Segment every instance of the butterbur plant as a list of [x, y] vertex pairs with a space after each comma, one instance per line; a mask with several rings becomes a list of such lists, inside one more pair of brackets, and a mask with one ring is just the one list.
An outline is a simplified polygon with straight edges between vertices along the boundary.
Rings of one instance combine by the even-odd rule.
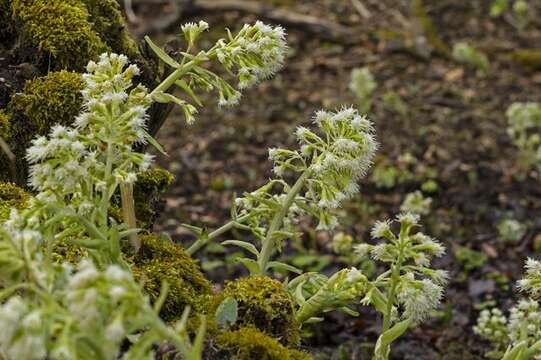
[[396, 235], [392, 229], [394, 222], [389, 220], [377, 222], [372, 229], [371, 236], [384, 241], [376, 245], [360, 244], [355, 248], [359, 255], [370, 255], [376, 260], [385, 263], [385, 271], [368, 283], [362, 304], [370, 305], [383, 315], [382, 329], [374, 350], [374, 359], [388, 359], [391, 343], [404, 333], [409, 327], [420, 323], [428, 319], [432, 311], [438, 307], [443, 296], [448, 276], [447, 271], [431, 268], [430, 263], [433, 258], [442, 256], [445, 252], [444, 245], [421, 232], [415, 231], [419, 224], [419, 216], [411, 213], [402, 213], [397, 216], [396, 221], [399, 225], [399, 231]]
[[351, 73], [351, 80], [350, 78], [349, 88], [353, 93], [356, 97], [358, 108], [361, 113], [366, 113], [370, 110], [372, 103], [372, 95], [377, 86], [376, 82], [373, 75], [368, 67], [367, 67], [353, 69]]
[[506, 114], [508, 121], [508, 125], [507, 132], [513, 143], [520, 150], [520, 158], [523, 166], [527, 168], [534, 167], [539, 168], [541, 161], [541, 137], [539, 133], [541, 126], [541, 104], [532, 102], [527, 103], [514, 103], [507, 109]]
[[[174, 59], [162, 50], [146, 36], [146, 40], [162, 61], [174, 70], [163, 82], [152, 91], [151, 96], [155, 101], [166, 103], [172, 102], [178, 104], [183, 110], [187, 123], [194, 123], [197, 106], [201, 108], [202, 104], [196, 94], [197, 89], [206, 92], [217, 91], [219, 96], [219, 106], [226, 106], [237, 105], [241, 96], [240, 91], [252, 87], [261, 81], [269, 78], [277, 72], [283, 65], [287, 48], [285, 37], [285, 32], [280, 26], [272, 27], [259, 21], [252, 25], [246, 24], [235, 36], [228, 30], [226, 39], [220, 39], [210, 49], [192, 53], [201, 34], [208, 29], [208, 24], [201, 20], [198, 24], [190, 23], [182, 26], [182, 33], [187, 42], [187, 49], [182, 54], [182, 60], [178, 61]], [[236, 88], [223, 78], [206, 67], [207, 63], [217, 63], [238, 80]], [[166, 92], [171, 86], [175, 86], [191, 99], [191, 102], [178, 98]]]
[[[371, 122], [352, 108], [345, 108], [335, 112], [318, 111], [314, 116], [313, 122], [317, 130], [313, 131], [301, 126], [295, 131], [300, 146], [299, 150], [277, 149], [269, 149], [269, 157], [274, 164], [274, 172], [276, 177], [260, 188], [237, 199], [232, 209], [232, 221], [221, 228], [209, 234], [200, 229], [191, 227], [200, 237], [187, 251], [193, 253], [217, 236], [233, 227], [251, 232], [260, 244], [254, 244], [237, 240], [227, 241], [223, 244], [240, 246], [254, 255], [255, 259], [245, 258], [241, 260], [253, 274], [264, 274], [272, 267], [299, 272], [294, 268], [281, 262], [271, 261], [272, 254], [281, 249], [282, 241], [295, 236], [294, 225], [302, 215], [311, 215], [319, 221], [318, 230], [332, 230], [339, 223], [333, 212], [344, 201], [352, 197], [359, 189], [357, 182], [366, 172], [370, 165], [377, 146], [374, 136]], [[297, 178], [292, 185], [285, 180], [287, 172], [293, 175]]]
[[493, 358], [500, 358], [506, 360], [522, 360], [533, 359], [541, 354], [541, 309], [539, 305], [539, 300], [541, 293], [541, 262], [533, 259], [527, 259], [525, 266], [526, 274], [518, 283], [518, 288], [529, 296], [529, 298], [519, 300], [516, 305], [511, 308], [507, 317], [499, 308], [486, 309], [481, 312], [474, 328], [474, 332], [491, 342], [493, 348], [486, 356]]
[[[140, 71], [124, 55], [102, 54], [98, 62], [89, 62], [84, 76], [83, 109], [71, 127], [54, 126], [48, 137], [37, 137], [27, 152], [30, 169], [29, 185], [36, 191], [25, 210], [12, 212], [9, 219], [0, 226], [0, 324], [5, 329], [0, 336], [0, 356], [7, 359], [141, 359], [152, 358], [156, 342], [167, 341], [186, 359], [201, 359], [206, 322], [203, 316], [193, 342], [187, 330], [189, 307], [178, 322], [170, 327], [157, 316], [168, 292], [167, 282], [163, 284], [160, 297], [151, 304], [130, 272], [130, 267], [121, 250], [132, 240], [131, 246], [138, 250], [137, 238], [130, 237], [139, 231], [110, 214], [112, 197], [121, 186], [133, 184], [140, 173], [150, 167], [153, 159], [151, 155], [134, 151], [134, 145], [150, 143], [161, 150], [159, 144], [147, 133], [146, 112], [153, 101], [171, 99], [166, 92], [174, 83], [183, 88], [182, 75], [191, 78], [184, 90], [190, 92], [196, 78], [217, 87], [220, 96], [229, 99], [237, 94], [224, 80], [197, 67], [199, 60], [192, 62], [189, 68], [167, 78], [153, 92], [132, 82]], [[239, 51], [228, 51], [230, 42], [221, 42], [214, 48], [224, 50], [218, 61], [228, 62], [227, 67], [251, 67], [250, 85], [271, 75], [281, 64], [284, 48], [283, 31], [258, 23], [254, 26], [246, 26], [236, 38]], [[70, 259], [79, 263], [76, 267], [52, 257], [56, 244], [64, 244], [81, 250], [81, 259]], [[191, 44], [204, 25], [185, 25], [182, 30]], [[159, 48], [153, 47], [167, 63], [169, 59]], [[186, 53], [182, 62], [190, 65], [190, 55]], [[186, 109], [187, 104], [174, 100]]]

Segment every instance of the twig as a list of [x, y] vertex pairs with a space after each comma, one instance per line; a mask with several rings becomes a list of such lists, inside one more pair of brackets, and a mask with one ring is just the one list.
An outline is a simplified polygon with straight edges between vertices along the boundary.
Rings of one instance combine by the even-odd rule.
[[368, 19], [371, 17], [371, 13], [370, 12], [364, 5], [360, 0], [351, 0], [352, 4], [359, 13], [363, 18]]
[[[133, 184], [129, 183], [121, 183], [120, 186], [121, 194], [121, 198], [123, 217], [125, 222], [129, 229], [135, 229], [137, 226], [134, 203], [133, 190]], [[130, 241], [136, 252], [138, 252], [140, 248], [141, 244], [136, 233], [133, 233], [129, 235]]]

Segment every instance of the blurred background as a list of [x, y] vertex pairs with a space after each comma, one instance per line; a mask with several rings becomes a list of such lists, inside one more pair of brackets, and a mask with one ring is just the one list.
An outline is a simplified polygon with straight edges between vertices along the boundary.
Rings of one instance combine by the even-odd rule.
[[[541, 102], [541, 3], [537, 0], [297, 0], [124, 0], [123, 5], [133, 34], [141, 38], [147, 34], [174, 53], [184, 49], [179, 26], [185, 22], [204, 20], [209, 23], [208, 45], [225, 35], [225, 27], [233, 30], [258, 20], [283, 26], [288, 31], [289, 52], [285, 68], [269, 81], [244, 94], [239, 106], [229, 109], [218, 108], [216, 99], [209, 97], [194, 126], [186, 126], [180, 111], [174, 111], [157, 137], [170, 156], [158, 155], [159, 163], [176, 176], [166, 196], [166, 205], [156, 230], [167, 232], [178, 243], [189, 244], [195, 237], [181, 226], [182, 222], [214, 229], [227, 220], [234, 195], [255, 189], [272, 176], [266, 149], [270, 147], [295, 147], [294, 127], [309, 124], [315, 109], [333, 109], [353, 103], [373, 120], [381, 146], [372, 170], [362, 182], [361, 194], [343, 207], [340, 229], [335, 233], [316, 232], [311, 222], [301, 223], [302, 240], [288, 244], [283, 255], [286, 261], [302, 269], [330, 272], [344, 266], [357, 266], [367, 273], [375, 273], [375, 264], [352, 255], [353, 245], [370, 241], [369, 229], [376, 220], [395, 216], [401, 209], [421, 212], [425, 231], [442, 241], [449, 251], [435, 266], [451, 270], [452, 280], [441, 310], [427, 323], [404, 336], [392, 350], [395, 359], [477, 359], [487, 347], [471, 330], [480, 309], [493, 305], [509, 306], [514, 298], [515, 281], [521, 276], [524, 259], [541, 251], [541, 178], [537, 169], [527, 164], [508, 136], [506, 110], [513, 102]], [[334, 313], [322, 324], [309, 328], [304, 346], [317, 353], [316, 359], [368, 359], [368, 348], [377, 338], [375, 314], [363, 308], [358, 319]], [[244, 271], [234, 261], [239, 254], [216, 244], [197, 254], [206, 273], [218, 283]]]

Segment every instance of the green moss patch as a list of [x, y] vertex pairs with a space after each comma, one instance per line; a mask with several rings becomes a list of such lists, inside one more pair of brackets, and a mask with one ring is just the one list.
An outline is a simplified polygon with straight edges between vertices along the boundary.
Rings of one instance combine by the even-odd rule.
[[12, 209], [16, 209], [20, 210], [26, 207], [27, 203], [31, 196], [25, 191], [16, 185], [12, 183], [6, 182], [0, 182], [0, 221], [7, 220], [9, 217]]
[[304, 352], [298, 350], [286, 348], [275, 339], [269, 336], [252, 326], [243, 327], [235, 331], [228, 331], [221, 334], [216, 338], [216, 342], [221, 349], [229, 354], [228, 358], [238, 360], [251, 360], [255, 359], [262, 360], [309, 360], [313, 358], [310, 355]]

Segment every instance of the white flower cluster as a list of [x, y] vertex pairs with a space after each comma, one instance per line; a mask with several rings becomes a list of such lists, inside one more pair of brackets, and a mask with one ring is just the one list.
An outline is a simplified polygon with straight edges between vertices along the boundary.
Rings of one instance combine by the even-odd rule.
[[508, 341], [507, 319], [500, 309], [494, 308], [490, 310], [486, 309], [481, 312], [476, 324], [473, 328], [475, 333], [489, 340], [500, 348], [505, 347]]
[[[445, 270], [432, 269], [430, 265], [432, 258], [442, 256], [445, 252], [444, 245], [421, 232], [412, 233], [413, 228], [419, 225], [419, 216], [411, 213], [402, 213], [397, 216], [396, 221], [400, 224], [399, 235], [395, 235], [392, 229], [393, 222], [389, 220], [376, 222], [371, 232], [373, 238], [380, 238], [387, 240], [377, 245], [372, 245], [364, 243], [356, 246], [355, 250], [358, 255], [363, 256], [371, 255], [374, 259], [391, 264], [390, 274], [378, 279], [374, 284], [375, 287], [387, 288], [391, 282], [395, 282], [397, 296], [395, 305], [398, 311], [402, 310], [401, 315], [402, 319], [410, 319], [414, 322], [420, 322], [424, 320], [430, 315], [431, 311], [437, 308], [443, 296], [444, 288], [448, 279], [448, 274]], [[372, 303], [374, 299], [370, 297], [374, 294], [369, 291], [364, 303]]]
[[371, 122], [352, 108], [345, 108], [335, 112], [318, 111], [314, 117], [314, 123], [317, 127], [321, 136], [305, 127], [299, 127], [295, 133], [301, 146], [300, 151], [293, 151], [282, 149], [269, 149], [269, 157], [275, 163], [274, 172], [280, 177], [287, 169], [299, 172], [307, 170], [309, 173], [306, 186], [307, 190], [304, 196], [317, 207], [318, 216], [320, 220], [319, 229], [333, 229], [337, 224], [337, 219], [328, 212], [339, 207], [341, 203], [350, 198], [359, 191], [358, 180], [365, 175], [372, 162], [373, 157], [377, 147]]
[[205, 31], [208, 30], [209, 26], [207, 22], [203, 21], [199, 21], [197, 24], [192, 22], [187, 23], [182, 25], [181, 27], [182, 33], [183, 31], [184, 36], [189, 43], [193, 43], [198, 36]]
[[139, 171], [148, 169], [152, 161], [152, 155], [137, 153], [131, 150], [133, 144], [147, 141], [148, 135], [145, 130], [146, 124], [146, 111], [150, 103], [146, 90], [141, 84], [132, 89], [132, 80], [139, 72], [135, 65], [127, 66], [127, 59], [124, 55], [110, 54], [102, 54], [98, 63], [90, 62], [87, 67], [88, 73], [83, 75], [86, 85], [83, 91], [84, 111], [77, 117], [73, 128], [68, 128], [58, 125], [52, 128], [49, 138], [43, 137], [36, 138], [27, 152], [27, 159], [31, 165], [29, 184], [38, 191], [37, 200], [54, 201], [58, 195], [66, 196], [89, 197], [88, 188], [94, 185], [99, 192], [110, 191], [111, 183], [106, 183], [111, 179], [116, 182], [134, 182]]
[[[0, 353], [11, 359], [71, 359], [78, 358], [87, 359], [94, 358], [97, 350], [100, 354], [100, 358], [114, 360], [122, 353], [122, 345], [128, 335], [148, 330], [158, 321], [157, 316], [130, 273], [115, 265], [111, 265], [104, 271], [99, 271], [90, 260], [85, 260], [80, 263], [77, 271], [73, 271], [70, 265], [64, 264], [49, 268], [45, 261], [36, 260], [31, 262], [33, 275], [48, 269], [48, 282], [38, 283], [31, 275], [27, 276], [25, 284], [32, 283], [24, 297], [17, 295], [10, 296], [0, 307]], [[124, 359], [141, 359], [152, 353], [152, 342], [144, 337], [157, 335], [151, 332], [141, 335], [141, 344], [135, 343], [131, 351], [135, 356]], [[31, 253], [11, 255], [25, 262], [24, 257], [34, 257], [38, 250], [32, 249]], [[10, 240], [3, 235], [1, 245]], [[1, 254], [1, 262], [5, 263], [4, 254]]]
[[45, 359], [47, 355], [45, 340], [46, 334], [43, 321], [43, 315], [39, 309], [32, 309], [20, 296], [14, 296], [0, 306], [0, 325], [3, 329], [0, 333], [0, 348], [5, 355], [10, 359], [19, 359], [38, 360]]
[[538, 343], [541, 338], [541, 310], [538, 300], [541, 293], [541, 262], [530, 258], [526, 261], [525, 268], [526, 272], [525, 276], [518, 284], [519, 289], [526, 292], [530, 295], [530, 299], [522, 299], [516, 305], [510, 309], [508, 318], [502, 312], [502, 311], [496, 308], [489, 310], [483, 310], [479, 315], [476, 326], [473, 328], [474, 332], [490, 341], [493, 345], [494, 349], [491, 353], [499, 357], [512, 353], [520, 348], [532, 354], [539, 354], [539, 350]]
[[528, 258], [525, 265], [525, 269], [526, 271], [524, 279], [519, 280], [518, 285], [521, 290], [527, 292], [529, 296], [535, 299], [539, 299], [541, 296], [541, 262], [533, 259], [532, 258]]
[[511, 349], [523, 342], [527, 346], [531, 346], [541, 339], [541, 310], [538, 302], [530, 299], [523, 299], [518, 302], [518, 304], [510, 309], [508, 318], [503, 314], [501, 310], [494, 308], [490, 310], [485, 309], [480, 314], [476, 324], [473, 329], [475, 333], [490, 341], [494, 347], [492, 353], [501, 357], [508, 346]]
[[283, 65], [287, 48], [284, 29], [279, 26], [273, 27], [258, 21], [253, 25], [244, 24], [244, 26], [235, 37], [230, 36], [228, 40], [222, 39], [217, 42], [216, 47], [216, 54], [218, 61], [223, 64], [225, 68], [231, 71], [236, 69], [236, 74], [239, 79], [239, 89], [244, 89], [252, 87], [262, 80], [267, 79], [274, 75]]
[[525, 299], [518, 302], [516, 306], [510, 309], [508, 324], [508, 334], [510, 339], [513, 343], [517, 343], [527, 337], [528, 344], [531, 345], [535, 342], [541, 339], [541, 310], [538, 302], [530, 299], [525, 301]]
[[522, 154], [523, 159], [528, 166], [541, 166], [541, 137], [539, 130], [541, 127], [541, 104], [530, 102], [528, 103], [513, 103], [507, 110], [506, 115], [508, 119], [508, 125], [507, 132], [514, 144], [518, 147]]

